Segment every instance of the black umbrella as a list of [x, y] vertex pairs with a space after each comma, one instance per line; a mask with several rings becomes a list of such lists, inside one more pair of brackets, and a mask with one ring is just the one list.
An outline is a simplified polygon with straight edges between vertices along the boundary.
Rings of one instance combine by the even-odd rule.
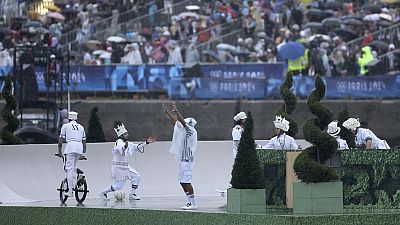
[[339, 19], [335, 18], [327, 18], [322, 21], [322, 23], [324, 27], [329, 29], [330, 28], [340, 28], [341, 24], [341, 21]]
[[91, 17], [96, 17], [107, 18], [112, 16], [112, 12], [108, 11], [104, 11], [102, 12], [98, 12], [91, 15]]
[[324, 4], [323, 7], [327, 9], [340, 9], [341, 7], [341, 3], [339, 2], [328, 2]]
[[317, 28], [323, 28], [323, 24], [319, 22], [308, 22], [310, 23], [306, 23], [303, 28], [305, 29], [308, 28], [312, 29]]
[[310, 22], [318, 22], [325, 18], [328, 18], [329, 16], [328, 14], [318, 9], [311, 9], [307, 12], [307, 16]]
[[337, 12], [335, 11], [330, 9], [327, 9], [322, 11], [327, 17], [331, 17]]
[[389, 47], [388, 44], [382, 41], [376, 40], [378, 41], [374, 41], [368, 45], [370, 46], [370, 47], [376, 50], [380, 50], [387, 51]]
[[362, 6], [362, 10], [366, 12], [368, 12], [372, 14], [377, 13], [381, 13], [381, 5], [379, 4], [369, 4]]
[[339, 29], [335, 29], [333, 32], [337, 35], [343, 38], [346, 42], [357, 38], [358, 37], [357, 34], [352, 31], [348, 29], [338, 28]]
[[383, 27], [388, 27], [394, 24], [390, 22], [385, 20], [379, 20], [377, 23], [378, 26]]
[[63, 15], [76, 14], [80, 12], [77, 10], [73, 10], [75, 9], [67, 8], [69, 9], [64, 9], [62, 12]]
[[358, 26], [362, 26], [363, 24], [363, 22], [359, 20], [351, 18], [349, 19], [344, 20], [343, 24], [348, 25]]

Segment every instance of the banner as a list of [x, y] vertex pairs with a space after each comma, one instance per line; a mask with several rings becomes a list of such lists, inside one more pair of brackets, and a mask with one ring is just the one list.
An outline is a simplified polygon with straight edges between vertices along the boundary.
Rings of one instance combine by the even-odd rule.
[[[170, 98], [177, 99], [188, 99], [192, 98], [203, 99], [233, 99], [241, 97], [253, 99], [281, 99], [280, 88], [284, 78], [285, 64], [203, 64], [199, 66], [201, 73], [194, 72], [190, 73], [187, 67], [180, 65], [151, 64], [147, 65], [74, 66], [70, 66], [70, 90], [74, 92], [111, 91], [116, 92], [120, 91], [157, 90], [168, 92]], [[344, 98], [398, 98], [400, 94], [400, 74], [396, 76], [332, 77], [323, 77], [326, 87], [326, 93], [325, 98], [329, 99]], [[293, 76], [294, 82], [292, 90], [299, 99], [306, 99], [314, 88], [314, 77], [306, 76]], [[35, 72], [40, 92], [46, 91], [46, 68], [40, 67], [34, 67]], [[59, 68], [58, 74], [63, 74], [63, 89], [67, 90], [67, 68]], [[54, 84], [59, 92], [61, 88], [60, 77], [56, 83], [52, 80], [49, 91], [54, 90]], [[3, 77], [11, 68], [0, 68]], [[3, 83], [0, 78], [0, 86]]]

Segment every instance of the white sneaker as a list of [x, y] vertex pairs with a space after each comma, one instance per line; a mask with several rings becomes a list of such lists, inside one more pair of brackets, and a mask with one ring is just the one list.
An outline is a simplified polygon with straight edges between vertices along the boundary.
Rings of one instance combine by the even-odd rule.
[[196, 210], [197, 209], [197, 205], [192, 205], [191, 203], [187, 203], [187, 205], [182, 207], [181, 208], [181, 209], [186, 210]]
[[108, 198], [106, 193], [101, 192], [97, 195], [102, 199], [107, 201], [110, 199]]
[[140, 197], [138, 195], [134, 194], [129, 194], [129, 199], [132, 200], [140, 200]]

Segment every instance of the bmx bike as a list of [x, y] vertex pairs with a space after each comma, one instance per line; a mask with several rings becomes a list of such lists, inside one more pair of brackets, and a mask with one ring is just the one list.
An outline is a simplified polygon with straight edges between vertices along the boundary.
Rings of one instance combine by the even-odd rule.
[[[78, 203], [83, 203], [86, 198], [89, 191], [87, 185], [86, 179], [83, 171], [78, 168], [76, 169], [77, 177], [77, 181], [75, 186], [73, 189], [74, 194], [75, 198]], [[61, 183], [60, 188], [56, 189], [59, 191], [59, 198], [61, 202], [61, 203], [65, 203], [67, 200], [69, 196], [65, 194], [68, 193], [69, 189], [68, 185], [67, 178], [64, 178]]]

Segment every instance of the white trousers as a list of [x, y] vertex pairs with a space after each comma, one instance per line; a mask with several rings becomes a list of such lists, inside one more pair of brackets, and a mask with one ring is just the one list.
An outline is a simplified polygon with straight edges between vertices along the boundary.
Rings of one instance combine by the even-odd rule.
[[[128, 178], [131, 182], [131, 188], [132, 186], [131, 193], [135, 193], [135, 191], [138, 187], [140, 182], [140, 174], [134, 169], [130, 166], [127, 167], [129, 167]], [[102, 191], [102, 193], [106, 193], [114, 191], [123, 189], [126, 180], [116, 180], [114, 184], [110, 187], [107, 188]]]
[[69, 153], [64, 155], [64, 171], [66, 172], [67, 176], [67, 180], [69, 191], [70, 192], [72, 192], [72, 190], [74, 187], [74, 180], [76, 176], [76, 169], [77, 169], [76, 165], [81, 155], [82, 154], [76, 153]]

